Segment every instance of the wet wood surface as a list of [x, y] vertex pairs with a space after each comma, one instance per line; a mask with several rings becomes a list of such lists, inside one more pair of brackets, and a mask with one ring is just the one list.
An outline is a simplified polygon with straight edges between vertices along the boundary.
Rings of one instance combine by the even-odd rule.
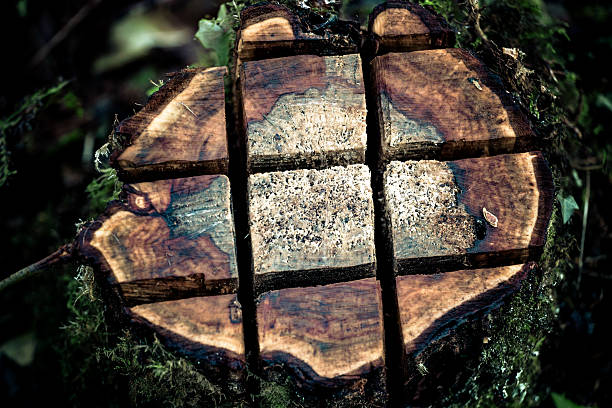
[[283, 364], [291, 368], [296, 376], [306, 383], [333, 386], [339, 386], [365, 377], [369, 373], [383, 368], [383, 341], [382, 312], [380, 296], [380, 286], [374, 277], [350, 282], [305, 288], [292, 288], [269, 292], [260, 296], [257, 303], [257, 313], [258, 333], [262, 359], [269, 365]]
[[[306, 54], [344, 54], [358, 52], [358, 44], [348, 35], [337, 34], [330, 30], [325, 30], [325, 21], [312, 25], [307, 21], [303, 21], [286, 7], [281, 5], [268, 3], [246, 7], [241, 13], [241, 28], [237, 35], [237, 57], [242, 61]], [[348, 25], [344, 25], [348, 34]]]
[[173, 177], [182, 175], [221, 174], [227, 173], [228, 165], [228, 147], [226, 131], [224, 76], [228, 72], [225, 67], [204, 69], [190, 69], [174, 74], [169, 81], [154, 94], [144, 108], [130, 118], [120, 123], [115, 131], [127, 138], [125, 148], [113, 154], [112, 161], [122, 179], [130, 181], [139, 181]]
[[316, 168], [364, 162], [367, 140], [365, 119], [366, 115], [365, 95], [360, 55], [354, 54], [341, 56], [297, 56], [243, 63], [241, 77], [244, 126], [246, 134], [247, 168], [252, 172], [301, 168]]
[[220, 294], [234, 292], [238, 285], [238, 273], [236, 263], [234, 227], [232, 214], [229, 181], [225, 175], [205, 175], [196, 177], [130, 184], [125, 186], [121, 201], [111, 205], [104, 215], [83, 232], [79, 240], [81, 251], [92, 262], [106, 271], [109, 284], [119, 286], [126, 301], [131, 304], [205, 294]]
[[526, 116], [512, 100], [510, 94], [505, 91], [499, 78], [490, 73], [486, 67], [466, 50], [458, 49], [442, 49], [403, 53], [392, 53], [376, 57], [373, 63], [374, 89], [376, 97], [383, 160], [394, 160], [436, 158], [445, 160], [524, 151], [534, 145], [534, 135]]
[[403, 52], [436, 48], [454, 47], [455, 39], [455, 33], [442, 17], [438, 16], [431, 10], [414, 3], [391, 1], [376, 6], [370, 16], [369, 21], [369, 33], [373, 36], [375, 53], [380, 54], [388, 52]]
[[[425, 265], [437, 270], [447, 270], [465, 267], [482, 267], [523, 262], [536, 259], [542, 251], [554, 198], [554, 188], [551, 173], [540, 152], [525, 153], [461, 160], [449, 162], [427, 161], [390, 162], [384, 175], [386, 210], [391, 226], [391, 237], [397, 272], [401, 274], [413, 273]], [[495, 217], [497, 222], [493, 226], [491, 216], [485, 219], [485, 211]]]

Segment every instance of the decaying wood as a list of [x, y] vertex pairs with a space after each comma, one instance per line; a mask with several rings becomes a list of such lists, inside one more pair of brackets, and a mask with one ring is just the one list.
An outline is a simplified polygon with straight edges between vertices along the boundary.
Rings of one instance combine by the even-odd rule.
[[[242, 61], [302, 54], [317, 54], [317, 55], [354, 53], [358, 51], [358, 44], [349, 36], [351, 24], [344, 23], [341, 27], [345, 29], [344, 33], [333, 32], [326, 29], [325, 22], [313, 27], [308, 27], [294, 14], [284, 6], [273, 4], [262, 4], [245, 8], [241, 14], [241, 28], [237, 35], [237, 56]], [[314, 28], [316, 32], [310, 31]]]
[[241, 78], [244, 127], [246, 132], [247, 166], [250, 172], [308, 167], [315, 168], [364, 162], [366, 146], [366, 109], [361, 60], [358, 54], [339, 56], [297, 56], [243, 63]]
[[291, 369], [302, 387], [336, 387], [365, 378], [373, 371], [382, 376], [383, 364], [383, 339], [382, 312], [379, 283], [374, 277], [350, 282], [305, 288], [294, 288], [268, 292], [260, 296], [257, 303], [258, 332], [262, 358], [266, 364], [271, 366], [281, 364]]
[[534, 144], [534, 135], [526, 117], [504, 89], [500, 80], [488, 71], [486, 67], [467, 51], [460, 49], [443, 49], [401, 53], [392, 53], [376, 57], [373, 63], [374, 88], [376, 95], [383, 159], [390, 160], [436, 158], [444, 160], [525, 151]]
[[139, 181], [190, 175], [227, 173], [228, 165], [228, 149], [226, 131], [224, 77], [228, 71], [225, 67], [204, 69], [188, 69], [173, 75], [170, 81], [151, 97], [146, 106], [132, 117], [120, 123], [116, 130], [119, 135], [127, 136], [128, 140], [124, 149], [116, 152], [111, 159], [121, 178], [130, 181]]
[[[540, 152], [525, 153], [461, 160], [450, 162], [426, 161], [390, 162], [384, 175], [386, 210], [391, 227], [391, 237], [398, 274], [418, 273], [422, 266], [427, 265], [435, 270], [447, 270], [459, 268], [463, 266], [482, 267], [521, 262], [537, 259], [543, 247], [554, 198], [554, 188], [551, 174]], [[496, 228], [484, 219], [483, 213], [484, 207], [498, 219]]]
[[235, 294], [217, 296], [198, 297], [138, 305], [129, 309], [129, 313], [134, 321], [147, 326], [154, 330], [160, 339], [169, 346], [198, 359], [205, 360], [209, 363], [207, 369], [214, 369], [224, 372], [228, 368], [233, 371], [243, 371], [245, 362], [245, 353], [242, 324], [242, 315], [240, 305]]
[[256, 289], [262, 291], [272, 288], [314, 285], [375, 276], [374, 219], [370, 172], [366, 165], [353, 165], [348, 167], [334, 167], [323, 170], [298, 170], [250, 175], [248, 185], [250, 234], [252, 250], [252, 265]]
[[455, 42], [455, 33], [442, 17], [417, 4], [405, 2], [391, 1], [376, 6], [369, 18], [369, 33], [373, 36], [375, 53], [380, 54], [388, 52], [402, 52], [438, 48], [452, 47]]
[[[500, 81], [467, 51], [458, 49], [414, 50], [452, 46], [454, 34], [440, 18], [418, 5], [392, 2], [377, 7], [371, 17], [369, 38], [375, 44], [372, 76], [365, 85], [355, 39], [329, 29], [333, 21], [314, 27], [282, 6], [266, 4], [246, 8], [241, 17], [234, 82], [236, 113], [242, 129], [233, 154], [244, 155], [244, 166], [233, 173], [239, 223], [248, 239], [243, 284], [240, 295], [250, 319], [243, 323], [241, 305], [237, 302], [238, 276], [229, 180], [224, 174], [228, 160], [223, 79], [226, 69], [184, 70], [152, 97], [142, 111], [119, 125], [118, 133], [131, 136], [128, 144], [112, 157], [123, 179], [153, 180], [126, 185], [120, 200], [80, 233], [76, 252], [99, 269], [97, 275], [118, 292], [131, 319], [154, 330], [165, 343], [202, 361], [223, 379], [243, 371], [247, 352], [253, 353], [253, 369], [264, 376], [286, 370], [301, 389], [343, 398], [354, 392], [363, 405], [382, 404], [386, 380], [404, 382], [406, 399], [421, 407], [419, 397], [436, 392], [443, 370], [453, 379], [458, 366], [446, 368], [444, 358], [462, 353], [461, 336], [470, 337], [475, 350], [482, 346], [481, 333], [466, 328], [505, 301], [533, 269], [544, 244], [553, 201], [552, 176], [540, 152], [526, 152], [535, 140], [528, 120], [504, 90]], [[368, 129], [376, 142], [367, 163], [375, 163], [373, 179], [364, 159], [367, 147], [365, 88], [373, 91], [377, 111]], [[375, 218], [373, 192], [383, 192]], [[390, 259], [376, 258], [375, 230], [378, 249]], [[403, 362], [385, 365], [384, 355]], [[183, 179], [181, 174], [216, 173]], [[379, 55], [394, 50], [414, 52]], [[423, 377], [428, 367], [437, 373]]]
[[83, 232], [79, 240], [80, 252], [104, 271], [110, 284], [119, 287], [127, 303], [132, 304], [206, 294], [221, 294], [234, 292], [238, 284], [238, 273], [236, 263], [234, 230], [229, 181], [225, 175], [205, 175], [196, 177], [137, 183], [125, 186], [121, 202], [114, 202], [102, 216]]

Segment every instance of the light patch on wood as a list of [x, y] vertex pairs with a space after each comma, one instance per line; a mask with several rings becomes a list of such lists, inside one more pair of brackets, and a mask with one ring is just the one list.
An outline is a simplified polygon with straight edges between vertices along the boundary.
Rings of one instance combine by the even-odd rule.
[[365, 98], [363, 94], [356, 94], [331, 84], [322, 92], [312, 87], [303, 94], [287, 94], [280, 97], [269, 114], [261, 121], [248, 123], [249, 156], [306, 155], [314, 153], [334, 152], [354, 149], [364, 153], [367, 140], [365, 120]]
[[[152, 324], [184, 338], [178, 341], [191, 343], [186, 348], [192, 349], [200, 347], [213, 347], [231, 351], [243, 359], [244, 349], [241, 319], [232, 319], [230, 315], [237, 295], [224, 295], [220, 296], [201, 297], [139, 305], [131, 308], [131, 312], [140, 317], [145, 319]], [[165, 334], [163, 338], [169, 338]]]
[[427, 123], [425, 120], [413, 119], [402, 113], [395, 108], [386, 93], [382, 92], [380, 96], [381, 109], [383, 116], [382, 121], [383, 139], [386, 145], [393, 149], [405, 144], [416, 142], [429, 142], [439, 144], [444, 143], [444, 137], [431, 123]]
[[387, 8], [377, 15], [372, 28], [372, 32], [377, 35], [382, 37], [389, 36], [415, 35], [424, 34], [429, 34], [430, 32], [429, 28], [424, 24], [419, 16], [414, 14], [405, 8]]
[[[506, 282], [512, 277], [521, 271], [523, 264], [489, 269], [464, 270], [433, 275], [409, 275], [396, 278], [396, 284], [402, 333], [407, 352], [413, 351], [420, 345], [414, 342], [436, 323], [435, 322], [453, 309], [496, 287], [500, 284]], [[490, 306], [495, 303], [491, 300], [480, 306]], [[453, 316], [458, 322], [464, 316]]]
[[476, 238], [474, 219], [463, 205], [458, 202], [459, 189], [455, 183], [455, 176], [446, 163], [437, 161], [413, 161], [403, 162], [393, 161], [388, 165], [384, 175], [384, 189], [387, 211], [390, 217], [395, 257], [400, 259], [459, 254], [463, 253], [474, 245]]
[[248, 185], [250, 226], [253, 257], [253, 267], [256, 274], [271, 272], [354, 266], [375, 263], [374, 236], [374, 215], [369, 168], [364, 165], [353, 165], [346, 167], [334, 167], [323, 170], [300, 170], [255, 174], [250, 176]]
[[290, 41], [295, 39], [295, 37], [291, 23], [286, 17], [273, 17], [248, 26], [241, 31], [241, 40], [244, 41], [254, 42], [259, 41]]

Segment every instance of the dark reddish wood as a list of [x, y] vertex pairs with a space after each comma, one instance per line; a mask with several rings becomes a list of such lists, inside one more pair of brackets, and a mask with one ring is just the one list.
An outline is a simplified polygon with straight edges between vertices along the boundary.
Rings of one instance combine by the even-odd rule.
[[375, 7], [369, 18], [369, 32], [375, 43], [375, 53], [380, 54], [388, 52], [402, 52], [438, 48], [453, 47], [455, 42], [455, 33], [443, 18], [432, 11], [414, 3], [394, 1], [390, 1], [379, 5]]
[[525, 151], [534, 145], [534, 134], [525, 115], [505, 90], [499, 78], [490, 73], [486, 67], [466, 50], [458, 49], [443, 49], [401, 53], [392, 53], [376, 57], [373, 63], [374, 87], [376, 95], [383, 159], [419, 159], [428, 158], [451, 159]]
[[192, 296], [200, 294], [219, 294], [235, 292], [238, 284], [235, 250], [235, 240], [228, 178], [222, 175], [207, 175], [196, 177], [148, 182], [126, 185], [120, 202], [113, 202], [104, 214], [81, 233], [78, 244], [80, 252], [91, 263], [99, 267], [111, 285], [118, 286], [127, 303], [131, 304]]
[[406, 353], [417, 353], [439, 337], [447, 335], [449, 330], [458, 325], [476, 313], [488, 311], [500, 305], [506, 295], [512, 293], [526, 276], [527, 272], [535, 267], [533, 263], [485, 269], [465, 270], [427, 275], [411, 275], [396, 277], [396, 284], [401, 328]]
[[134, 322], [147, 326], [155, 332], [162, 342], [169, 346], [198, 359], [207, 361], [206, 371], [215, 370], [225, 374], [229, 370], [239, 372], [243, 370], [245, 365], [245, 357], [241, 307], [235, 294], [218, 296], [198, 297], [139, 305], [130, 308], [128, 312]]
[[242, 117], [246, 135], [247, 167], [251, 172], [300, 168], [324, 167], [365, 162], [366, 139], [366, 107], [360, 55], [326, 56], [301, 55], [297, 56], [242, 63], [241, 74]]
[[359, 45], [352, 35], [358, 33], [357, 28], [346, 22], [336, 22], [334, 26], [335, 30], [330, 30], [323, 21], [319, 24], [311, 25], [309, 21], [303, 21], [286, 7], [281, 5], [268, 3], [246, 7], [241, 14], [241, 28], [237, 35], [237, 56], [242, 61], [302, 54], [313, 54], [322, 55], [356, 53]]
[[[385, 190], [387, 210], [391, 225], [391, 232], [397, 270], [399, 274], [419, 273], [424, 266], [432, 272], [456, 269], [463, 266], [474, 267], [495, 266], [538, 259], [544, 245], [554, 197], [554, 187], [550, 170], [540, 152], [525, 153], [445, 162], [426, 161], [416, 162], [391, 162], [385, 175]], [[497, 228], [486, 221], [483, 214], [484, 207], [498, 219]]]
[[294, 377], [302, 387], [337, 387], [360, 381], [366, 386], [368, 381], [373, 381], [372, 373], [377, 372], [379, 376], [383, 370], [383, 338], [382, 313], [379, 284], [374, 277], [351, 282], [306, 288], [292, 288], [269, 292], [260, 296], [257, 303], [257, 317], [259, 341], [262, 359], [269, 366], [282, 365], [294, 372]]
[[226, 131], [224, 79], [227, 72], [225, 67], [204, 69], [190, 69], [174, 74], [168, 83], [152, 96], [146, 106], [132, 117], [121, 122], [116, 130], [119, 135], [127, 136], [128, 140], [124, 148], [114, 153], [111, 159], [121, 178], [130, 181], [138, 181], [198, 174], [222, 174], [227, 172], [228, 164], [228, 151]]

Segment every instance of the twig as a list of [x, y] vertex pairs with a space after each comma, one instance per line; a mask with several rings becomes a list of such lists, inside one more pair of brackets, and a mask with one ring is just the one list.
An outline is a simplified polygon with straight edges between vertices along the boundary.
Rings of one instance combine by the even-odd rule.
[[73, 258], [73, 244], [68, 244], [61, 247], [50, 255], [39, 261], [22, 269], [15, 273], [0, 281], [0, 293], [7, 288], [27, 278], [34, 276], [39, 272], [55, 264], [67, 262]]
[[77, 13], [72, 17], [68, 21], [43, 47], [39, 49], [30, 61], [29, 65], [31, 68], [36, 66], [45, 59], [52, 50], [56, 46], [65, 39], [72, 30], [102, 1], [100, 0], [91, 0], [90, 2], [81, 7]]
[[582, 226], [582, 231], [580, 248], [579, 265], [579, 272], [577, 282], [577, 287], [580, 288], [581, 277], [583, 269], [584, 257], [584, 249], [588, 217], [591, 182], [590, 171], [586, 171], [586, 183], [584, 200]]

